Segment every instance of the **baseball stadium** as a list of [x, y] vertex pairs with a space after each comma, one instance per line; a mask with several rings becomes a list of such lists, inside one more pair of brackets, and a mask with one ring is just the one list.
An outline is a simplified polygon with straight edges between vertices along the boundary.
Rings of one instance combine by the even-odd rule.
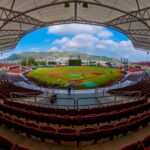
[[150, 63], [148, 59], [150, 47], [150, 1], [146, 0], [43, 0], [0, 0], [0, 101], [0, 150], [101, 150], [150, 150]]

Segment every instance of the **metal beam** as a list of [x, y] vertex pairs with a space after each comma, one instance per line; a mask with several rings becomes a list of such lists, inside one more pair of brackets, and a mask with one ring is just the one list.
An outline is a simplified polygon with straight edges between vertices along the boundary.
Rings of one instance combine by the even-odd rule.
[[[21, 23], [28, 24], [36, 26], [41, 26], [43, 23], [40, 21], [32, 17], [25, 15], [21, 15], [21, 12], [19, 12], [11, 10], [1, 7], [0, 8], [0, 21], [4, 21], [5, 24], [7, 21], [7, 24], [10, 20], [10, 18], [11, 18], [15, 17], [14, 19], [11, 20], [12, 22], [16, 22]], [[14, 16], [17, 16], [18, 14], [18, 17], [17, 17]]]
[[[150, 27], [147, 23], [147, 22], [145, 21], [150, 20], [149, 11], [150, 13], [150, 7], [146, 7], [148, 8], [139, 9], [136, 11], [130, 12], [129, 14], [125, 15], [122, 16], [114, 19], [107, 23], [113, 25], [117, 25], [121, 24], [130, 23], [134, 22], [139, 21], [142, 23], [147, 25], [147, 27]], [[132, 17], [135, 16], [137, 17]]]
[[27, 31], [23, 30], [0, 30], [0, 37], [3, 37], [17, 35], [21, 35], [25, 33]]
[[16, 44], [12, 44], [12, 45], [1, 47], [0, 46], [0, 51], [2, 51], [15, 48], [16, 46]]
[[144, 36], [150, 36], [150, 30], [148, 29], [134, 29], [130, 30], [126, 30], [127, 35], [128, 34], [134, 35], [138, 35], [141, 36], [139, 35]]
[[[22, 12], [21, 13], [14, 16], [10, 18], [6, 21], [5, 21], [1, 27], [0, 28], [1, 29], [10, 21], [16, 19], [14, 18], [18, 18], [20, 16], [24, 15], [33, 11], [35, 11], [43, 8], [57, 5], [61, 5], [65, 3], [66, 1], [60, 1], [58, 2], [53, 2], [40, 6], [39, 6], [35, 8], [30, 9], [26, 11]], [[87, 4], [98, 6], [99, 6], [110, 9], [120, 12], [126, 15], [128, 15], [138, 20], [139, 21], [140, 21], [144, 24], [149, 28], [150, 28], [150, 26], [141, 19], [140, 17], [133, 13], [130, 13], [120, 9], [107, 5], [103, 4], [99, 2], [87, 1]], [[75, 3], [75, 0], [69, 0], [71, 1], [67, 1], [69, 3]], [[83, 3], [86, 1], [80, 0], [78, 0], [78, 3]]]
[[[13, 32], [15, 36], [16, 35], [19, 35], [21, 39], [25, 33], [27, 33], [41, 27], [49, 25], [66, 23], [71, 22], [71, 21], [76, 23], [79, 22], [78, 19], [77, 13], [78, 9], [77, 8], [77, 4], [81, 4], [85, 2], [84, 0], [69, 0], [66, 2], [71, 3], [73, 3], [75, 6], [74, 11], [74, 18], [73, 18], [69, 20], [59, 20], [51, 22], [46, 22], [44, 23], [34, 18], [27, 15], [25, 15], [31, 13], [29, 12], [37, 11], [43, 8], [57, 5], [61, 5], [65, 3], [66, 1], [66, 0], [59, 1], [55, 0], [52, 2], [41, 6], [37, 6], [31, 9], [27, 10], [23, 12], [19, 12], [15, 11], [12, 9], [14, 4], [11, 5], [11, 9], [7, 9], [2, 7], [0, 7], [0, 20], [4, 22], [3, 23], [0, 28], [1, 30], [7, 23], [12, 22], [16, 22], [20, 24], [20, 30], [16, 31], [15, 30], [11, 32], [11, 31], [6, 32], [3, 30], [2, 32], [0, 29], [0, 37], [5, 36], [13, 36]], [[145, 8], [141, 9], [140, 8], [138, 1], [139, 0], [136, 0], [138, 9], [137, 11], [129, 12], [125, 11], [115, 7], [108, 5], [106, 5], [102, 3], [97, 0], [93, 1], [86, 1], [86, 3], [90, 5], [87, 6], [93, 5], [110, 9], [120, 13], [124, 14], [124, 15], [120, 17], [109, 22], [105, 22], [106, 26], [108, 27], [108, 26], [113, 28], [121, 30], [124, 33], [128, 35], [131, 39], [134, 46], [138, 45], [137, 40], [134, 40], [138, 37], [132, 37], [132, 33], [136, 34], [136, 30], [132, 30], [132, 23], [137, 21], [138, 22], [142, 23], [145, 27], [145, 30], [150, 30], [150, 28], [149, 24], [147, 24], [146, 20], [150, 20], [150, 16], [148, 15], [149, 13], [150, 7]], [[26, 31], [22, 31], [22, 24], [28, 24], [32, 25], [30, 29]], [[129, 23], [129, 28], [127, 31], [123, 29], [116, 25], [123, 24], [127, 24], [125, 23]], [[146, 31], [139, 31], [138, 31], [137, 35], [140, 35], [140, 32], [141, 32], [143, 36], [146, 35]], [[81, 20], [79, 21], [84, 22], [92, 24], [96, 24], [96, 23], [91, 21], [91, 23], [89, 20], [89, 22], [85, 20]], [[14, 3], [15, 1], [16, 0], [11, 1]], [[98, 25], [102, 25], [99, 23], [97, 23]], [[144, 40], [143, 44], [145, 42]]]

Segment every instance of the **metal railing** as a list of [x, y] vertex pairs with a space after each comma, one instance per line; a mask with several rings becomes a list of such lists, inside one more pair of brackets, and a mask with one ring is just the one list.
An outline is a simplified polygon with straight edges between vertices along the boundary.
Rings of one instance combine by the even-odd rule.
[[[47, 95], [47, 96], [35, 94], [33, 93], [25, 93], [11, 92], [10, 95], [12, 96], [10, 96], [12, 100], [20, 102], [20, 97], [16, 97], [18, 96], [16, 95], [24, 97], [25, 99], [25, 97], [34, 98], [34, 101], [26, 100], [22, 100], [21, 102], [30, 104], [40, 106], [57, 108], [65, 107], [70, 108], [70, 107], [75, 109], [76, 107], [76, 102], [75, 98], [69, 98], [61, 97], [60, 99], [60, 97], [56, 99], [56, 103], [51, 103], [51, 96], [53, 95]], [[43, 100], [44, 99], [48, 102], [46, 103], [47, 102], [44, 103], [38, 102], [42, 100], [39, 100], [41, 99]], [[57, 102], [58, 100], [61, 101], [59, 105]], [[68, 103], [64, 104], [62, 104], [66, 101]], [[70, 103], [72, 104], [69, 104]]]
[[[124, 94], [116, 95], [101, 96], [89, 97], [77, 98], [76, 101], [76, 108], [83, 107], [94, 107], [92, 106], [96, 107], [94, 106], [99, 107], [101, 107], [108, 104], [117, 104], [123, 102], [128, 102], [130, 101], [139, 99], [141, 95], [141, 92], [139, 91], [135, 91], [133, 93], [133, 91], [129, 93], [131, 94], [137, 94], [133, 96], [135, 97], [131, 97], [130, 95], [126, 96], [122, 95]], [[99, 102], [95, 103], [90, 103], [82, 104], [82, 102], [86, 100], [90, 100], [91, 99], [95, 99]], [[107, 98], [108, 100], [109, 98], [109, 102], [105, 102]], [[91, 102], [93, 101], [88, 101]]]
[[[48, 94], [50, 95], [44, 94], [46, 95], [38, 95], [34, 93], [24, 93], [12, 92], [11, 95], [11, 99], [16, 101], [25, 103], [38, 106], [42, 106], [52, 108], [61, 108], [63, 107], [68, 108], [72, 108], [77, 109], [85, 107], [87, 108], [96, 107], [100, 107], [109, 105], [113, 105], [121, 103], [123, 103], [140, 99], [140, 95], [141, 96], [139, 91], [133, 91], [129, 93], [131, 94], [135, 94], [134, 97], [131, 97], [128, 92], [128, 96], [125, 96], [121, 94], [119, 95], [113, 95], [101, 96], [97, 95], [92, 97], [85, 97], [73, 98], [61, 97], [57, 97], [55, 102], [53, 103], [51, 103], [51, 97], [52, 95]], [[26, 100], [20, 100], [19, 96], [25, 97], [34, 98], [34, 101], [30, 101], [30, 99]], [[18, 98], [17, 96], [18, 94]], [[41, 102], [42, 101], [44, 102]]]

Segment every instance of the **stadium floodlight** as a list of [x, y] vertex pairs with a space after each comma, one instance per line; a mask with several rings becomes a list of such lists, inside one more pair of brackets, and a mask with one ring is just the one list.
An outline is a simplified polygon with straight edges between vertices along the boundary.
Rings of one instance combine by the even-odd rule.
[[65, 2], [64, 7], [66, 8], [70, 7], [70, 4], [67, 2]]
[[82, 8], [88, 8], [88, 3], [86, 2], [84, 2], [82, 6], [84, 7]]

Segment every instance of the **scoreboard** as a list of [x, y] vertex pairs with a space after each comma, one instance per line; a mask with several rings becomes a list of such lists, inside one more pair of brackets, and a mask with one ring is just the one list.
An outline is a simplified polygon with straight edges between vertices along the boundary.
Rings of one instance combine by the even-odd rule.
[[70, 57], [69, 62], [69, 66], [81, 66], [81, 60], [79, 55], [77, 56], [73, 56], [75, 55], [71, 56]]
[[69, 66], [81, 66], [81, 60], [71, 60], [70, 58], [69, 62]]

